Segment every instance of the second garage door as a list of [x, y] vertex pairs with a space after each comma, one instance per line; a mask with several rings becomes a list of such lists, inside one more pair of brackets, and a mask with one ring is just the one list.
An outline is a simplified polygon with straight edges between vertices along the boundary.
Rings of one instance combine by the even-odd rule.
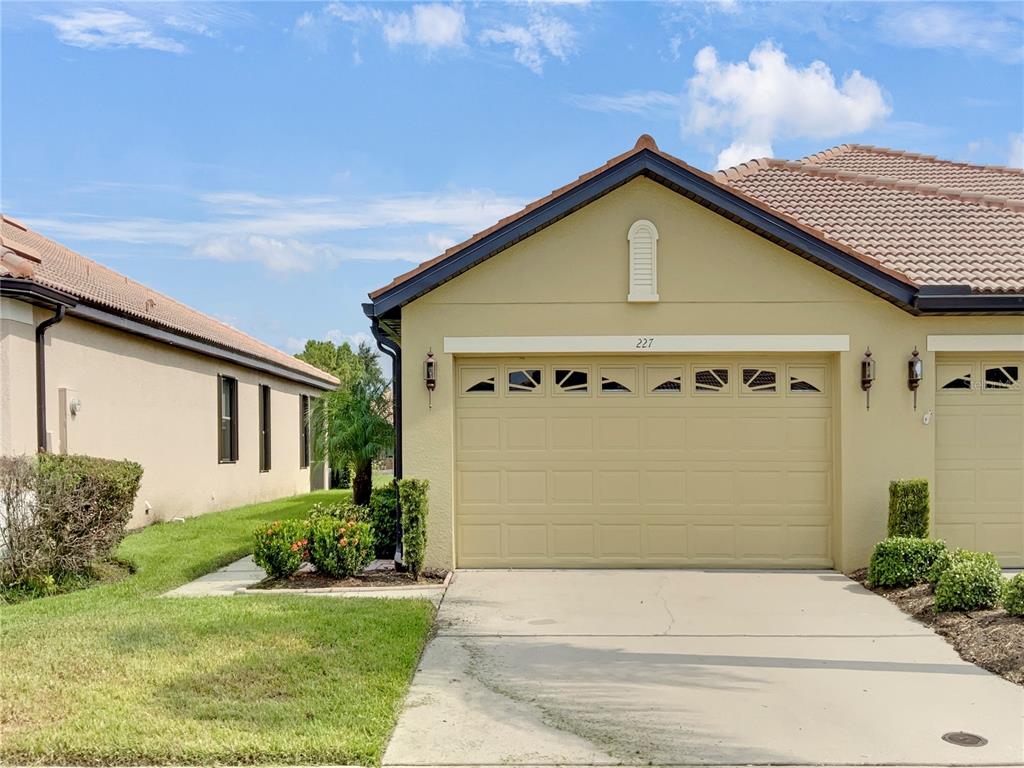
[[464, 359], [456, 364], [456, 542], [459, 567], [615, 567], [695, 565], [825, 567], [831, 566], [832, 458], [831, 370], [828, 357], [712, 357], [590, 358], [569, 358]]

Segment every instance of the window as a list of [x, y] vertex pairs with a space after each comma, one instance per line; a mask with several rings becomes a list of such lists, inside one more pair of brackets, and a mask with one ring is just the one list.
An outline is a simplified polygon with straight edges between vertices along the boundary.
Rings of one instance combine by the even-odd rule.
[[237, 385], [237, 379], [225, 376], [218, 376], [218, 431], [219, 463], [232, 463], [238, 460]]
[[1019, 372], [1019, 367], [1015, 365], [1003, 365], [999, 366], [986, 366], [984, 373], [984, 389], [989, 391], [994, 390], [1014, 390], [1018, 388], [1020, 383]]
[[259, 391], [259, 471], [264, 472], [271, 470], [271, 391], [269, 386], [260, 384]]
[[509, 394], [513, 394], [528, 393], [539, 390], [542, 380], [542, 374], [540, 369], [521, 369], [508, 371], [508, 390]]
[[684, 371], [682, 366], [646, 366], [646, 372], [647, 390], [649, 394], [682, 394], [684, 389], [683, 382]]
[[788, 389], [789, 393], [798, 395], [819, 394], [823, 393], [825, 389], [825, 368], [818, 366], [808, 366], [790, 365], [788, 369]]
[[694, 389], [696, 393], [718, 393], [727, 391], [729, 382], [729, 369], [723, 368], [719, 368], [701, 369], [699, 368], [694, 370]]
[[636, 391], [637, 375], [637, 369], [630, 367], [601, 367], [600, 372], [600, 390], [602, 394], [631, 394]]
[[308, 468], [310, 464], [311, 445], [310, 418], [310, 397], [307, 395], [300, 395], [299, 405], [300, 405], [299, 419], [300, 437], [300, 468]]
[[462, 393], [467, 394], [490, 394], [496, 392], [496, 385], [497, 369], [493, 367], [465, 367], [460, 370]]
[[749, 368], [743, 368], [742, 373], [742, 378], [744, 389], [747, 393], [775, 393], [777, 390], [777, 372], [773, 369]]
[[973, 378], [974, 366], [970, 363], [950, 363], [937, 365], [937, 372], [940, 389], [944, 391], [961, 392], [970, 392], [973, 387], [974, 376]]
[[588, 394], [589, 389], [589, 375], [587, 370], [573, 369], [555, 369], [554, 374], [554, 380], [559, 392]]
[[646, 220], [638, 220], [628, 230], [629, 256], [629, 291], [627, 300], [631, 302], [655, 302], [659, 300], [657, 288], [657, 249], [658, 233], [653, 223]]

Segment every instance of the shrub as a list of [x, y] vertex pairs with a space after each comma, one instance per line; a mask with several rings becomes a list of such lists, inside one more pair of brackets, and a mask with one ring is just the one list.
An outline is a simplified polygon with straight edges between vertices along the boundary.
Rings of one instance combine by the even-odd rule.
[[368, 513], [367, 508], [356, 505], [350, 501], [331, 503], [319, 502], [313, 505], [307, 514], [307, 519], [311, 520], [318, 517], [327, 517], [342, 521], [353, 520], [366, 521]]
[[946, 549], [945, 541], [906, 537], [890, 537], [877, 544], [870, 559], [868, 571], [868, 585], [874, 587], [909, 587], [924, 581], [930, 568]]
[[938, 580], [935, 590], [935, 611], [965, 611], [995, 607], [1002, 594], [1003, 582], [1000, 566], [993, 554], [961, 550], [957, 550], [950, 556], [948, 566]]
[[961, 550], [953, 550], [945, 549], [940, 552], [926, 572], [925, 577], [928, 582], [934, 589], [942, 575], [949, 566], [953, 553]]
[[422, 569], [427, 540], [426, 526], [428, 510], [427, 492], [429, 485], [427, 480], [402, 479], [397, 482], [401, 509], [401, 517], [403, 536], [403, 560], [414, 577], [418, 579]]
[[373, 560], [373, 538], [371, 526], [367, 523], [354, 520], [340, 520], [325, 515], [311, 519], [309, 526], [309, 544], [310, 558], [317, 571], [333, 577], [349, 577], [359, 573]]
[[928, 481], [924, 479], [893, 480], [889, 486], [889, 504], [888, 537], [909, 537], [924, 538], [928, 537], [929, 521], [929, 498]]
[[386, 486], [374, 488], [371, 495], [367, 519], [373, 528], [375, 544], [375, 553], [378, 558], [386, 559], [394, 557], [397, 543], [397, 524], [396, 515], [397, 497], [394, 483], [390, 483]]
[[88, 575], [93, 562], [108, 558], [124, 537], [142, 477], [142, 466], [132, 461], [115, 461], [85, 456], [41, 454], [34, 461], [23, 457], [4, 459], [0, 467], [0, 495], [5, 517], [0, 542], [4, 555], [0, 564], [0, 583], [6, 586], [35, 584], [47, 587]]
[[308, 543], [307, 524], [302, 521], [279, 521], [257, 528], [254, 533], [255, 541], [253, 556], [255, 562], [273, 578], [280, 578], [292, 575], [308, 555]]
[[1014, 616], [1024, 617], [1024, 572], [1020, 572], [1004, 583], [1003, 589], [1002, 602], [1004, 608], [1009, 615]]

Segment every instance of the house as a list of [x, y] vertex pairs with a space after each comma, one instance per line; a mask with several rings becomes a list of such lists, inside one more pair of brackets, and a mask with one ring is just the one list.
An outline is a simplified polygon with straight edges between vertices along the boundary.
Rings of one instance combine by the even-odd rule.
[[895, 478], [922, 477], [931, 481], [933, 533], [954, 545], [993, 551], [1006, 566], [1024, 566], [1024, 172], [865, 146], [844, 145], [795, 162], [767, 159], [708, 175], [665, 153], [645, 134], [635, 147], [375, 291], [364, 306], [375, 335], [401, 372], [395, 412], [401, 432], [398, 473], [430, 480], [429, 567], [655, 567], [700, 566], [852, 569], [866, 564], [873, 545], [886, 534], [888, 483]]
[[47, 451], [136, 460], [145, 470], [131, 526], [295, 494], [324, 486], [324, 467], [312, 464], [306, 415], [312, 398], [337, 386], [336, 378], [91, 260], [3, 216], [0, 258], [0, 453], [5, 456]]

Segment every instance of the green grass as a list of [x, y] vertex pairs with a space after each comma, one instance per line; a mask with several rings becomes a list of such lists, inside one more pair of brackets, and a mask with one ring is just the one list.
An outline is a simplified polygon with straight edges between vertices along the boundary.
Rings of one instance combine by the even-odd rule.
[[135, 562], [138, 572], [120, 581], [66, 594], [0, 608], [3, 662], [0, 666], [0, 760], [59, 764], [336, 763], [378, 763], [429, 630], [434, 608], [427, 601], [350, 599], [286, 596], [160, 598], [161, 593], [251, 552], [251, 531], [261, 522], [301, 516], [313, 502], [339, 498], [339, 492], [324, 492], [207, 515], [180, 523], [159, 524], [127, 537], [117, 554]]

